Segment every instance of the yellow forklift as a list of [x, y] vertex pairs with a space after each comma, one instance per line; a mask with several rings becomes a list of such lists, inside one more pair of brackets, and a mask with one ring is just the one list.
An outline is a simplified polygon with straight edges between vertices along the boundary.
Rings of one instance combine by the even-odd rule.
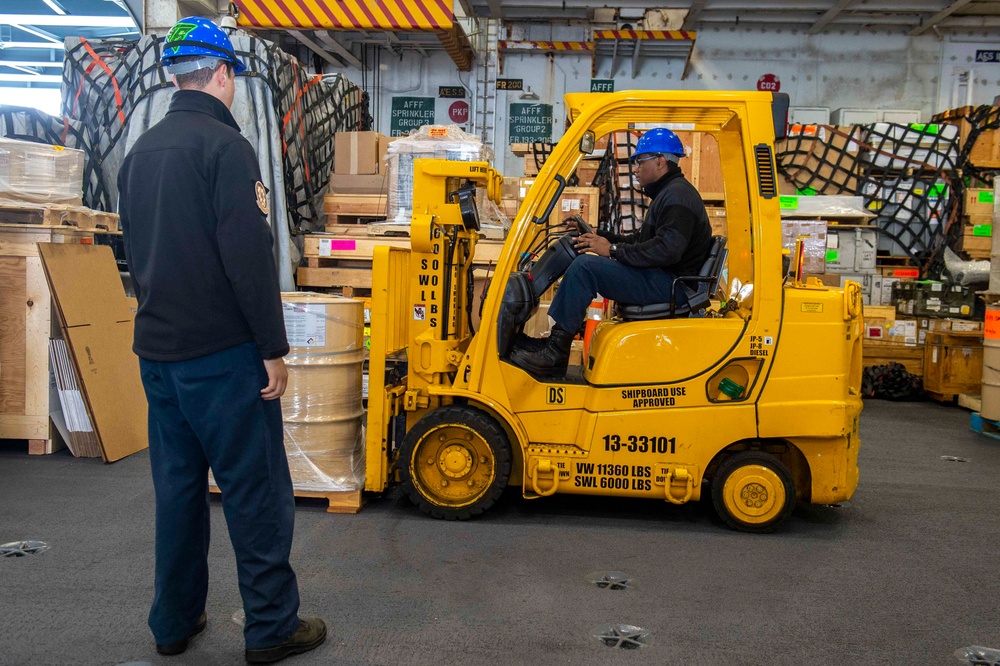
[[[784, 135], [787, 95], [753, 92], [625, 91], [566, 95], [570, 125], [544, 165], [515, 217], [482, 305], [480, 330], [473, 331], [473, 261], [478, 237], [477, 191], [499, 203], [502, 177], [487, 164], [415, 159], [410, 250], [380, 247], [374, 255], [365, 490], [381, 492], [397, 481], [425, 514], [444, 519], [466, 519], [489, 510], [509, 484], [520, 485], [525, 498], [541, 498], [560, 493], [651, 498], [676, 504], [699, 500], [706, 491], [723, 520], [734, 529], [771, 532], [790, 515], [797, 501], [828, 505], [850, 499], [858, 483], [862, 308], [860, 285], [831, 288], [784, 266], [773, 143]], [[690, 308], [615, 305], [616, 315], [599, 323], [583, 362], [558, 379], [535, 377], [509, 361], [513, 341], [575, 255], [572, 237], [552, 210], [581, 160], [593, 151], [597, 138], [618, 131], [640, 131], [654, 127], [709, 133], [719, 142], [729, 236], [715, 238], [712, 253], [699, 275], [681, 277], [675, 287], [685, 289]]]

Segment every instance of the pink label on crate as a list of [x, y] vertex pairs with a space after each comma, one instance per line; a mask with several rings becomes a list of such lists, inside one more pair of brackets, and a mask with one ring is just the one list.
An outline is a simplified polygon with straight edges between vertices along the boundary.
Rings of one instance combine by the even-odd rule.
[[332, 251], [356, 251], [356, 241], [351, 239], [337, 239], [323, 238], [319, 240], [318, 253], [320, 257], [329, 257]]

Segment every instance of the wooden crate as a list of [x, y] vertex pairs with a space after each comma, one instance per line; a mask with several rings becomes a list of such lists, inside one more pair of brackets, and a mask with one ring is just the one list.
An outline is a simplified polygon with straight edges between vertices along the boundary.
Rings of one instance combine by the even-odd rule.
[[29, 439], [29, 454], [51, 453], [65, 447], [50, 421], [49, 414], [59, 406], [50, 404], [49, 338], [58, 335], [58, 326], [36, 243], [93, 243], [93, 233], [65, 227], [0, 223], [0, 439]]
[[0, 223], [5, 224], [30, 225], [57, 227], [71, 227], [90, 231], [119, 232], [119, 218], [117, 214], [93, 210], [79, 206], [34, 204], [25, 203], [21, 204], [8, 202], [0, 205]]
[[898, 363], [904, 366], [909, 373], [919, 376], [923, 376], [924, 368], [924, 346], [909, 346], [900, 342], [866, 339], [862, 342], [863, 358], [863, 366], [887, 365], [891, 362]]
[[924, 349], [924, 388], [929, 393], [942, 396], [949, 400], [960, 394], [978, 392], [981, 386], [983, 362], [982, 332], [965, 332], [927, 331]]

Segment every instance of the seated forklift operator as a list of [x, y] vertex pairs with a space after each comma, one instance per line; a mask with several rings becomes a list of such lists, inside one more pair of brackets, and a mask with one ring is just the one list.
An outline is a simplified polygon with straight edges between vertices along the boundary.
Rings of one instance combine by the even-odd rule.
[[[547, 342], [521, 336], [511, 356], [513, 363], [537, 376], [562, 377], [566, 373], [572, 340], [584, 322], [588, 307], [597, 294], [621, 303], [648, 305], [671, 302], [674, 276], [696, 274], [706, 259], [711, 246], [712, 230], [701, 196], [684, 176], [677, 162], [684, 156], [684, 147], [675, 133], [668, 129], [658, 128], [647, 131], [638, 142], [632, 160], [639, 185], [652, 201], [640, 229], [627, 235], [605, 231], [583, 234], [575, 242], [579, 254], [565, 273], [548, 313], [555, 322]], [[575, 229], [576, 222], [568, 219], [567, 224]]]

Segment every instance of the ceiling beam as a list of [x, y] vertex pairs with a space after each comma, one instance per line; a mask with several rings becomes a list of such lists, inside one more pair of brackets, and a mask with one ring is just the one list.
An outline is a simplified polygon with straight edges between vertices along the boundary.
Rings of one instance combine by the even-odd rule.
[[364, 69], [363, 63], [351, 53], [352, 52], [338, 42], [330, 31], [319, 31], [313, 34], [331, 51], [348, 64], [358, 69]]
[[62, 83], [62, 76], [56, 75], [21, 74], [0, 74], [0, 81], [13, 82], [44, 83]]
[[910, 32], [910, 36], [916, 36], [923, 33], [947, 18], [956, 11], [971, 3], [973, 0], [957, 0], [950, 5], [936, 14], [926, 21], [924, 21]]
[[824, 13], [809, 30], [809, 34], [817, 34], [829, 24], [845, 9], [855, 0], [838, 0], [835, 5]]
[[[488, 0], [488, 5], [491, 17], [494, 18], [501, 18], [503, 14], [501, 7], [500, 0]], [[537, 15], [537, 10], [535, 10], [535, 14]]]
[[3, 18], [4, 23], [15, 24], [66, 27], [117, 27], [136, 28], [135, 22], [128, 16], [89, 16], [67, 15], [35, 15], [5, 14]]
[[63, 62], [34, 61], [18, 60], [6, 60], [0, 59], [0, 66], [21, 67], [57, 68], [61, 69], [63, 66]]
[[28, 26], [11, 23], [12, 27], [28, 33], [49, 42], [56, 44], [62, 44], [64, 40], [51, 33], [32, 26]]
[[692, 0], [691, 6], [680, 30], [692, 30], [698, 20], [700, 15], [706, 4], [707, 0]]
[[336, 67], [342, 67], [343, 63], [334, 58], [328, 51], [311, 39], [299, 31], [289, 30], [289, 34], [306, 46], [314, 53], [331, 64]]

